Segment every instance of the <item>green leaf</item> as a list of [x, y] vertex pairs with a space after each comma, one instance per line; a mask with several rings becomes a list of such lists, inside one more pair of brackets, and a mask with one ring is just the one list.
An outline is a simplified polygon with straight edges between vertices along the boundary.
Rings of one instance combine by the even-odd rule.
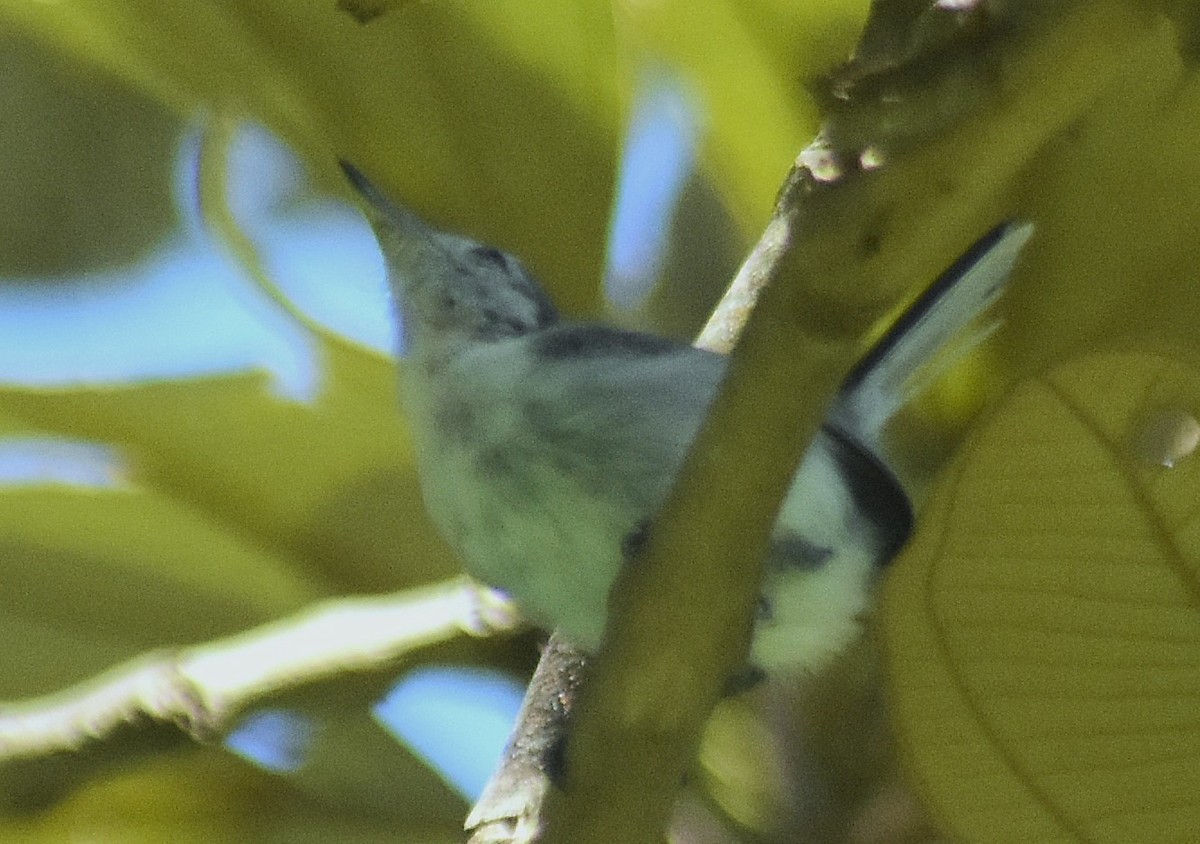
[[1190, 839], [1200, 823], [1200, 668], [1200, 458], [1193, 453], [1200, 435], [1200, 375], [1195, 366], [1155, 355], [1124, 352], [1086, 356], [1019, 385], [962, 451], [935, 492], [918, 535], [887, 581], [884, 614], [895, 723], [909, 772], [932, 811], [956, 839], [978, 841], [1155, 842]]

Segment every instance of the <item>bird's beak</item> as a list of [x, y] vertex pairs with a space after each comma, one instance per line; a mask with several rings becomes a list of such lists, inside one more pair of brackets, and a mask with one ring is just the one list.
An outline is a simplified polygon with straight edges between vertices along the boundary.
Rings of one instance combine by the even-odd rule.
[[419, 240], [426, 243], [430, 242], [433, 232], [418, 216], [411, 211], [393, 202], [356, 167], [347, 161], [339, 159], [339, 163], [347, 179], [363, 200], [367, 211], [367, 217], [381, 239], [385, 234], [401, 241]]

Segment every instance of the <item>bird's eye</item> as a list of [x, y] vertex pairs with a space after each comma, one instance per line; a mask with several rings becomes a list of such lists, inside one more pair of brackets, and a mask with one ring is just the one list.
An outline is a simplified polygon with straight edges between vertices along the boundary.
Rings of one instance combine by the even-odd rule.
[[507, 269], [508, 265], [504, 254], [499, 250], [493, 247], [487, 246], [479, 246], [472, 249], [471, 253], [474, 257], [492, 264], [502, 269]]

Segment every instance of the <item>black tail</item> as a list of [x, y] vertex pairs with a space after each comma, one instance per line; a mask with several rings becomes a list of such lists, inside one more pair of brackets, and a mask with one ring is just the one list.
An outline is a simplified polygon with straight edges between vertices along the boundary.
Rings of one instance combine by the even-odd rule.
[[1017, 258], [1035, 228], [1029, 223], [1004, 223], [986, 234], [952, 265], [911, 306], [863, 358], [843, 384], [827, 423], [871, 449], [878, 443], [882, 429], [913, 393], [911, 378], [944, 347], [951, 344], [960, 355], [987, 337], [997, 322], [974, 328], [972, 333], [967, 329], [1001, 296]]

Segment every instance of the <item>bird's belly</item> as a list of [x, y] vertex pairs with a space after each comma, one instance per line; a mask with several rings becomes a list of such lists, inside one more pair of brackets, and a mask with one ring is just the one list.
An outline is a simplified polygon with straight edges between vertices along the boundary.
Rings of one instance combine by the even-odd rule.
[[558, 630], [580, 647], [597, 648], [603, 635], [609, 591], [622, 563], [622, 541], [644, 517], [635, 508], [590, 492], [573, 476], [547, 468], [539, 470], [538, 461], [511, 450], [494, 449], [441, 456], [422, 469], [422, 483], [428, 509], [439, 529], [460, 555], [468, 574], [509, 593], [533, 623]]

